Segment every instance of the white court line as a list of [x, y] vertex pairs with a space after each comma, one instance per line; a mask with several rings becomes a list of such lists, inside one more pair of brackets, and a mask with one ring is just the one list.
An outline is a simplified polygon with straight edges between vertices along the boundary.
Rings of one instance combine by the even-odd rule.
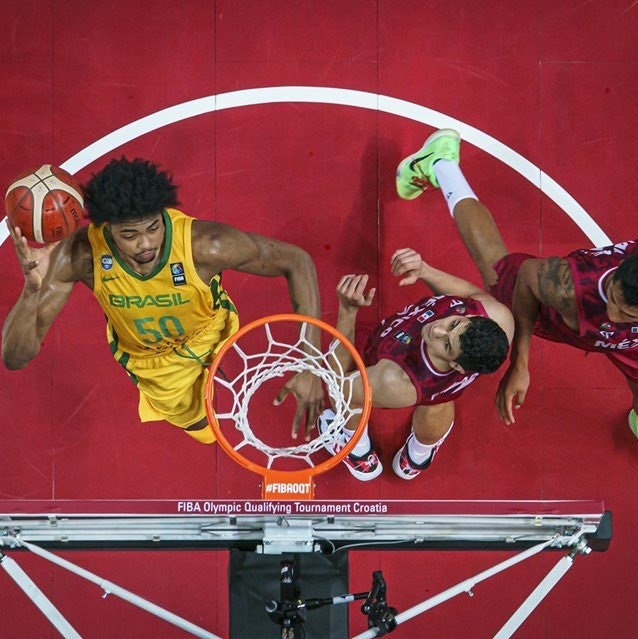
[[[333, 104], [381, 111], [420, 122], [435, 128], [453, 128], [459, 131], [463, 140], [481, 149], [498, 159], [517, 172], [538, 188], [553, 201], [575, 222], [595, 246], [611, 244], [611, 240], [576, 200], [554, 180], [525, 158], [507, 146], [482, 131], [442, 113], [414, 103], [378, 94], [341, 88], [304, 86], [280, 86], [241, 90], [204, 97], [169, 107], [132, 122], [101, 138], [67, 160], [60, 166], [73, 174], [121, 145], [145, 134], [176, 122], [203, 114], [221, 110], [259, 104], [296, 102]], [[0, 226], [0, 245], [9, 235], [5, 218]]]

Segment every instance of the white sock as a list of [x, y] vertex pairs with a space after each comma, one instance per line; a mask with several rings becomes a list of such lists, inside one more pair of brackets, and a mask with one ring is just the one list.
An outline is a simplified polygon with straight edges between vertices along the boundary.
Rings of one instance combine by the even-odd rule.
[[[368, 432], [368, 426], [366, 426], [363, 433], [351, 453], [349, 453], [357, 457], [361, 457], [370, 451], [371, 447], [371, 441]], [[354, 434], [355, 430], [350, 430], [343, 428], [344, 438], [344, 445], [348, 443]]]
[[454, 161], [441, 159], [434, 163], [433, 167], [433, 171], [439, 183], [440, 189], [446, 200], [451, 216], [454, 217], [454, 208], [460, 200], [468, 198], [478, 199], [465, 178], [458, 164]]
[[451, 425], [441, 439], [434, 444], [430, 445], [419, 442], [415, 436], [408, 437], [408, 453], [411, 460], [418, 465], [422, 464], [436, 452], [450, 432], [454, 424], [453, 420]]

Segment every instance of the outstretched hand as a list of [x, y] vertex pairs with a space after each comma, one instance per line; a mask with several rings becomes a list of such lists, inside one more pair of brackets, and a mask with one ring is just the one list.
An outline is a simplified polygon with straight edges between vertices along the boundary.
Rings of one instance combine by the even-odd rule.
[[368, 275], [357, 275], [349, 274], [343, 276], [340, 280], [337, 286], [336, 291], [339, 302], [342, 307], [356, 309], [369, 306], [371, 305], [376, 292], [375, 288], [370, 289], [367, 294], [364, 293], [369, 277]]
[[273, 402], [275, 406], [280, 405], [289, 394], [293, 394], [297, 402], [297, 406], [292, 428], [292, 438], [296, 440], [301, 423], [305, 417], [305, 440], [310, 441], [311, 431], [324, 407], [323, 387], [320, 378], [309, 371], [302, 371], [294, 376], [286, 383]]
[[403, 276], [399, 283], [400, 286], [410, 285], [415, 283], [422, 275], [422, 270], [425, 264], [422, 259], [420, 254], [416, 251], [410, 248], [404, 248], [396, 250], [391, 259], [391, 267], [392, 273], [396, 276]]
[[26, 238], [23, 236], [19, 227], [9, 227], [10, 234], [13, 241], [14, 247], [25, 278], [25, 286], [29, 291], [34, 293], [40, 290], [45, 276], [48, 270], [50, 253], [54, 250], [58, 243], [47, 244], [40, 248], [35, 248], [29, 245]]
[[524, 402], [530, 381], [529, 368], [512, 365], [510, 366], [501, 380], [497, 391], [496, 400], [496, 405], [500, 418], [508, 425], [515, 423], [514, 410], [520, 408]]

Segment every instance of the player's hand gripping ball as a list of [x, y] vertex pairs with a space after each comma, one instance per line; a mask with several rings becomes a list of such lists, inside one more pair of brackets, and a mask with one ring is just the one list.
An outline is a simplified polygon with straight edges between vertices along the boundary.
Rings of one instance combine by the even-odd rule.
[[23, 236], [29, 240], [39, 243], [51, 243], [62, 239], [78, 228], [84, 217], [84, 203], [80, 187], [68, 172], [54, 165], [46, 164], [36, 170], [25, 173], [16, 178], [7, 190], [5, 198], [6, 211], [9, 224], [13, 227], [19, 227]]

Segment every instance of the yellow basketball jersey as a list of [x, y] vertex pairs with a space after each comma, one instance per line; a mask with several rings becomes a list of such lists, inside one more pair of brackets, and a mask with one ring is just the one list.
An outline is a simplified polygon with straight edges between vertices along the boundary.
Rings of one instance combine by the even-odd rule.
[[109, 231], [105, 225], [97, 227], [91, 224], [87, 231], [93, 254], [94, 274], [93, 292], [107, 317], [111, 348], [133, 357], [152, 357], [180, 347], [206, 329], [217, 316], [237, 313], [234, 306], [221, 284], [221, 274], [216, 275], [207, 286], [197, 274], [193, 260], [191, 234], [193, 218], [173, 209], [166, 209], [163, 214], [166, 235], [161, 260], [153, 272], [143, 276], [136, 273], [120, 258]]

